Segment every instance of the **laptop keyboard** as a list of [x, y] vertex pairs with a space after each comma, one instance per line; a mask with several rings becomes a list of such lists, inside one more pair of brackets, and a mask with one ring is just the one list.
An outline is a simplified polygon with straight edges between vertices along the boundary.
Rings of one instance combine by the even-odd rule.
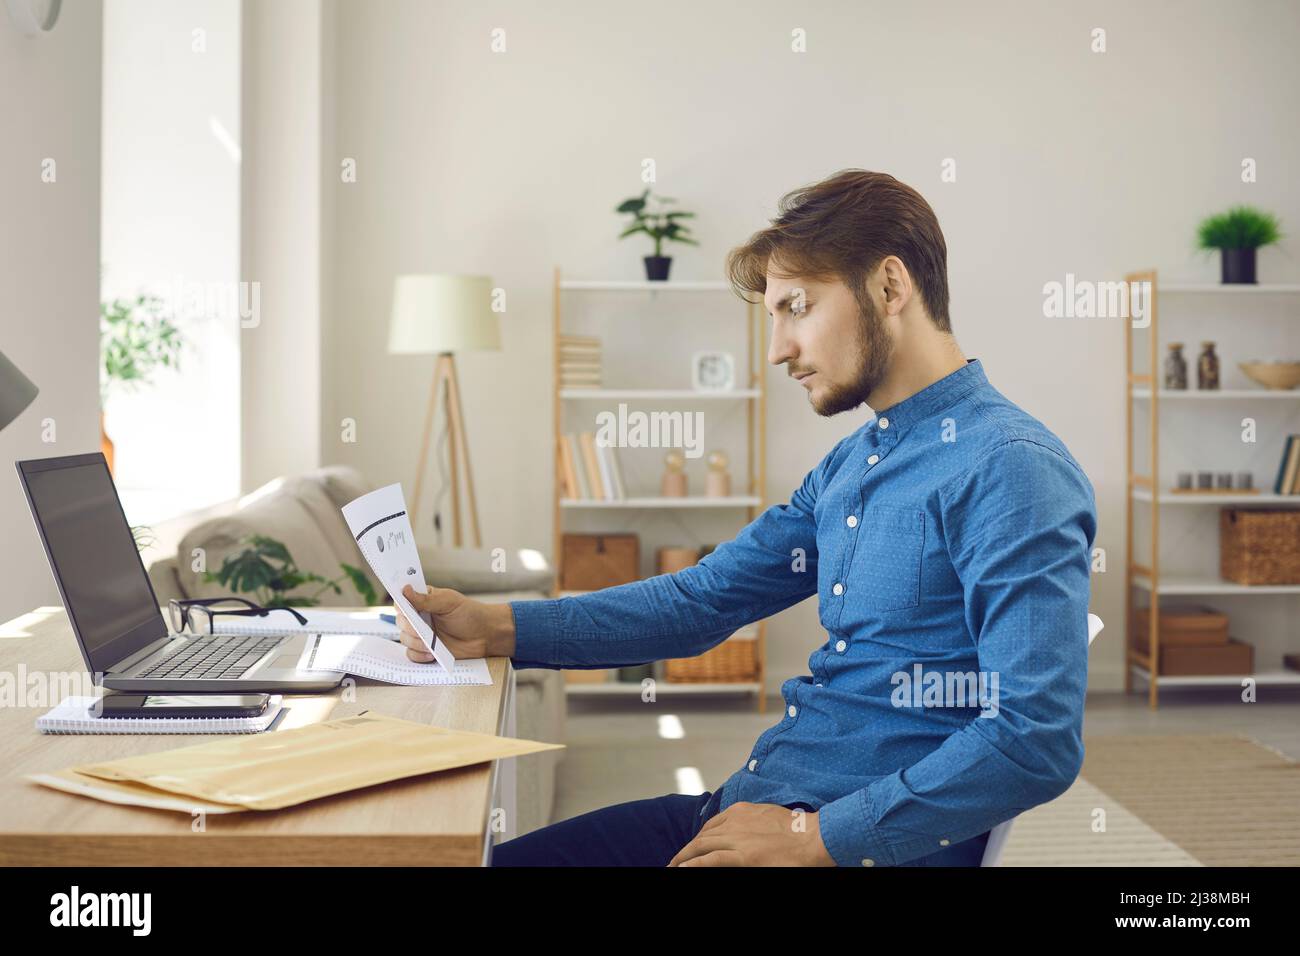
[[165, 657], [135, 676], [180, 679], [234, 679], [241, 676], [269, 652], [287, 639], [285, 635], [267, 636], [214, 635], [189, 640], [183, 648]]

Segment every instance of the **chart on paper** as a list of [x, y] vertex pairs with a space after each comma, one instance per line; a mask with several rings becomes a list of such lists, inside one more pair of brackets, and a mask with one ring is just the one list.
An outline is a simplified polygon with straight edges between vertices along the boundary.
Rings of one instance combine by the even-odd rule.
[[399, 610], [406, 616], [427, 648], [449, 675], [455, 673], [456, 662], [454, 656], [436, 635], [427, 616], [418, 613], [401, 592], [408, 584], [419, 593], [427, 590], [413, 533], [400, 484], [391, 484], [356, 499], [343, 506], [342, 512], [350, 530], [368, 564], [389, 592]]

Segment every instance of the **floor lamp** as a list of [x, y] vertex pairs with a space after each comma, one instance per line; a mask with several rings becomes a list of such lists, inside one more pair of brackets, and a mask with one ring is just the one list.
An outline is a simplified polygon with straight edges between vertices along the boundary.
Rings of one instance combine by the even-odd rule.
[[482, 545], [470, 458], [454, 356], [461, 351], [500, 349], [497, 315], [492, 309], [492, 285], [489, 277], [457, 275], [400, 275], [395, 278], [389, 334], [389, 354], [436, 354], [410, 514], [412, 526], [416, 528], [424, 477], [438, 404], [441, 399], [448, 422], [453, 546], [462, 547], [459, 464], [463, 459], [468, 509], [475, 548]]

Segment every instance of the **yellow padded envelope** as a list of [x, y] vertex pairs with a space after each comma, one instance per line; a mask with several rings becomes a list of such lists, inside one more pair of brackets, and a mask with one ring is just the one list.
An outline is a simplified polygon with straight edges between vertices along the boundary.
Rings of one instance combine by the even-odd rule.
[[60, 773], [29, 775], [29, 779], [47, 786], [113, 802], [172, 809], [187, 813], [199, 810], [217, 813], [277, 809], [398, 779], [547, 750], [562, 749], [562, 745], [445, 729], [369, 712], [358, 716], [330, 720], [291, 730], [227, 738], [168, 751], [73, 767]]

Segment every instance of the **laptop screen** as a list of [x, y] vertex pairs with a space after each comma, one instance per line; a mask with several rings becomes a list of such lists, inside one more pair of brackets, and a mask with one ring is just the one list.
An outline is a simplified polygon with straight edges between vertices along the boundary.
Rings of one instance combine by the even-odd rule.
[[102, 454], [19, 462], [18, 466], [53, 571], [84, 656], [91, 671], [105, 671], [139, 649], [168, 633]]

